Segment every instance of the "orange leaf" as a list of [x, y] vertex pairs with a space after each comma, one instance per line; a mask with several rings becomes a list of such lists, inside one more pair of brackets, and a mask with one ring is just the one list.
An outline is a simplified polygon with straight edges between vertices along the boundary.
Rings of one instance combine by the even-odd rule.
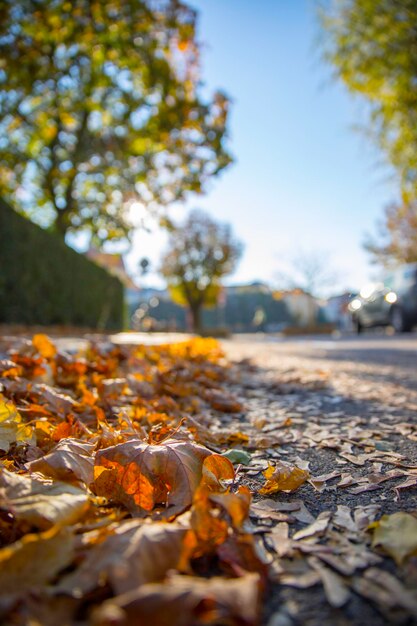
[[46, 359], [52, 359], [56, 355], [57, 351], [55, 346], [46, 334], [35, 334], [32, 339], [33, 345], [40, 355]]
[[266, 495], [275, 493], [281, 491], [294, 491], [306, 481], [309, 477], [308, 471], [300, 469], [300, 468], [278, 461], [275, 467], [271, 465], [263, 472], [266, 482], [263, 488], [258, 492], [261, 494]]
[[191, 505], [194, 493], [200, 482], [204, 458], [211, 456], [211, 452], [202, 446], [189, 442], [169, 440], [157, 445], [150, 445], [135, 438], [125, 442], [99, 451], [96, 456], [94, 489], [97, 494], [124, 505], [133, 514], [142, 515], [152, 511], [158, 504], [167, 507], [159, 513], [169, 517], [181, 512]]
[[233, 480], [235, 475], [233, 464], [224, 456], [216, 454], [213, 454], [204, 460], [202, 472], [203, 477], [202, 484], [212, 490], [225, 490], [221, 482], [222, 480]]

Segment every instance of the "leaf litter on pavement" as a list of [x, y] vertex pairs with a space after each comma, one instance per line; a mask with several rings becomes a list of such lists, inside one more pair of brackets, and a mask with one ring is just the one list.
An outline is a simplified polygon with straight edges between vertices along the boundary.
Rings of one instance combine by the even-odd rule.
[[[35, 335], [32, 341], [14, 338], [4, 341], [0, 361], [0, 619], [9, 625], [38, 624], [194, 626], [206, 624], [253, 626], [260, 623], [271, 588], [322, 589], [331, 608], [343, 610], [355, 595], [371, 602], [387, 621], [417, 618], [417, 517], [413, 511], [385, 515], [381, 504], [321, 506], [318, 515], [312, 514], [311, 497], [325, 501], [329, 493], [348, 494], [351, 500], [389, 485], [393, 501], [398, 503], [417, 484], [417, 467], [390, 445], [390, 434], [397, 428], [413, 442], [417, 431], [411, 423], [364, 425], [360, 417], [342, 420], [335, 410], [323, 420], [309, 419], [306, 412], [249, 415], [244, 380], [252, 370], [248, 363], [231, 368], [215, 340], [197, 338], [182, 343], [157, 346], [118, 346], [104, 340], [93, 342], [81, 353], [71, 354], [58, 349], [46, 335]], [[291, 372], [275, 388], [275, 394], [290, 394], [302, 385], [309, 392], [325, 389], [328, 376], [322, 371], [316, 380], [308, 373], [298, 378]], [[311, 472], [307, 451], [332, 451], [336, 459], [332, 470], [316, 476]]]

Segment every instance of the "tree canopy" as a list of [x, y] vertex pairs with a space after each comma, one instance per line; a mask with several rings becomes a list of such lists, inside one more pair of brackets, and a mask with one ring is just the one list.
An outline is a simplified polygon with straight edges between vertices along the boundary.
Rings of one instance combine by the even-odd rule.
[[194, 330], [198, 333], [201, 329], [201, 310], [204, 305], [208, 306], [216, 304], [221, 288], [221, 279], [234, 270], [243, 250], [242, 244], [234, 237], [230, 225], [214, 221], [209, 215], [199, 210], [193, 210], [183, 224], [173, 228], [169, 241], [167, 251], [162, 260], [160, 271], [166, 279], [173, 298], [177, 303], [187, 305], [191, 313]]
[[333, 2], [328, 0], [323, 3], [323, 23], [327, 31], [325, 42], [325, 55], [335, 68], [336, 74], [352, 93], [363, 95], [370, 105], [372, 131], [380, 146], [399, 175], [401, 191], [406, 202], [417, 198], [417, 60], [416, 47], [417, 25], [417, 0], [337, 0]]
[[164, 206], [181, 199], [189, 192], [202, 192], [207, 181], [232, 161], [225, 145], [228, 107], [228, 97], [220, 91], [207, 101], [202, 98], [199, 57], [200, 49], [196, 36], [197, 13], [180, 0], [36, 0], [4, 0], [0, 5], [0, 192], [34, 220], [64, 235], [70, 231], [88, 231], [97, 243], [110, 239], [124, 238], [131, 229], [130, 203], [140, 202], [151, 208]]

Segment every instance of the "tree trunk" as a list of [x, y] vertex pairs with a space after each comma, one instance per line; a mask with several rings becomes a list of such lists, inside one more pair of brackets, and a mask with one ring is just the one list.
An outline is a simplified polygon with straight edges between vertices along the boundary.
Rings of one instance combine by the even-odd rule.
[[202, 306], [199, 304], [193, 304], [195, 305], [190, 305], [190, 309], [193, 329], [193, 333], [200, 334], [202, 330], [202, 323], [201, 316]]
[[68, 213], [65, 209], [63, 210], [58, 210], [56, 217], [55, 224], [55, 230], [58, 235], [60, 235], [64, 240], [69, 227]]

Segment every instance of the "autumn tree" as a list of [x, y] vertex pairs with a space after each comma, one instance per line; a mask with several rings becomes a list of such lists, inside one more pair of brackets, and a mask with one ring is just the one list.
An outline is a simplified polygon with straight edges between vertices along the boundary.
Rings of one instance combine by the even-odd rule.
[[376, 234], [372, 236], [368, 236], [365, 242], [365, 247], [372, 256], [373, 260], [377, 263], [387, 266], [393, 263], [410, 263], [417, 262], [417, 201], [412, 203], [396, 204], [394, 203], [387, 206], [384, 211], [383, 219], [380, 222]]
[[34, 220], [64, 236], [71, 231], [87, 231], [97, 244], [105, 240], [124, 238], [131, 230], [130, 205], [136, 201], [154, 209], [181, 199], [189, 192], [202, 192], [207, 181], [232, 161], [225, 145], [228, 105], [227, 97], [219, 92], [206, 102], [200, 91], [199, 45], [196, 39], [196, 12], [180, 0], [116, 0], [112, 2], [97, 0], [3, 0], [0, 4], [0, 193]]
[[188, 305], [192, 318], [194, 332], [200, 332], [202, 328], [201, 313], [203, 306], [215, 305], [220, 291], [222, 278], [233, 271], [242, 253], [243, 248], [241, 243], [234, 237], [230, 225], [214, 221], [209, 215], [199, 210], [193, 210], [183, 224], [172, 228], [167, 250], [163, 258], [160, 270], [162, 274], [166, 279], [173, 299], [178, 303]]
[[416, 44], [417, 0], [323, 0], [322, 5], [322, 18], [327, 34], [325, 41], [325, 55], [334, 67], [336, 74], [351, 92], [363, 96], [369, 105], [371, 127], [375, 138], [399, 176], [402, 192], [407, 203], [417, 198], [417, 77]]

